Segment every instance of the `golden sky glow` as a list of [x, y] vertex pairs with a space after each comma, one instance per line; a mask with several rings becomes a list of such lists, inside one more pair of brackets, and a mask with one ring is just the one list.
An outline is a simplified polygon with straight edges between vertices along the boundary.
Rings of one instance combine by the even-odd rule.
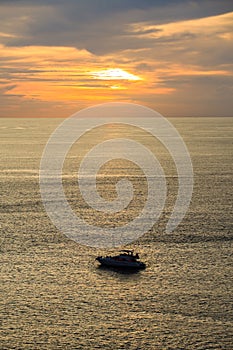
[[[71, 45], [46, 45], [7, 45], [7, 40], [21, 40], [22, 34], [5, 29], [12, 27], [0, 28], [0, 44], [1, 72], [0, 76], [1, 112], [1, 116], [21, 116], [25, 115], [38, 116], [42, 114], [55, 115], [67, 116], [79, 109], [97, 103], [112, 101], [123, 101], [140, 103], [156, 109], [162, 113], [175, 114], [183, 113], [188, 114], [196, 111], [197, 101], [203, 103], [201, 113], [209, 110], [211, 115], [210, 103], [206, 104], [205, 100], [211, 95], [214, 102], [219, 98], [229, 99], [230, 93], [229, 88], [230, 84], [229, 79], [233, 76], [230, 55], [232, 51], [232, 44], [233, 12], [202, 18], [182, 20], [159, 24], [151, 20], [126, 23], [114, 50], [103, 47], [101, 52], [92, 52], [86, 48], [80, 49]], [[181, 103], [186, 103], [186, 107], [175, 111]], [[212, 110], [217, 110], [215, 105]]]

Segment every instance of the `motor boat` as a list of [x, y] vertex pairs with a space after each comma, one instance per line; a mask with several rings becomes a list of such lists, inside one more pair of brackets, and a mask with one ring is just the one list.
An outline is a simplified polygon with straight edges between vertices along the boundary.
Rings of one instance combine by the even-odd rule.
[[146, 267], [145, 263], [139, 261], [139, 255], [138, 253], [134, 254], [135, 253], [131, 250], [122, 250], [118, 255], [114, 256], [108, 256], [104, 257], [100, 256], [95, 259], [103, 266], [108, 267], [112, 267], [122, 269], [135, 269], [133, 270], [145, 269]]

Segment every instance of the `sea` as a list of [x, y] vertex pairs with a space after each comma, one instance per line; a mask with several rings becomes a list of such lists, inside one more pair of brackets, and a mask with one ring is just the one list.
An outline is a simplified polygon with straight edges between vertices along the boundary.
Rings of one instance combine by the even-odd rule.
[[[40, 163], [44, 148], [51, 134], [64, 120], [59, 118], [0, 118], [0, 125], [0, 270], [0, 350], [48, 349], [79, 350], [85, 349], [128, 350], [182, 350], [233, 349], [233, 273], [232, 269], [233, 207], [232, 195], [233, 175], [233, 117], [175, 117], [168, 120], [177, 129], [189, 151], [193, 167], [194, 184], [191, 202], [185, 216], [173, 232], [166, 232], [166, 226], [174, 206], [178, 191], [179, 181], [176, 167], [167, 149], [157, 140], [143, 131], [121, 125], [105, 126], [90, 130], [73, 145], [66, 156], [63, 167], [62, 182], [67, 201], [75, 214], [92, 225], [104, 228], [122, 227], [139, 215], [145, 204], [148, 193], [147, 182], [142, 169], [126, 159], [113, 159], [102, 166], [96, 179], [98, 192], [107, 202], [116, 199], [116, 183], [121, 179], [126, 178], [131, 181], [134, 189], [133, 199], [122, 212], [106, 213], [93, 209], [83, 198], [78, 185], [77, 174], [82, 159], [91, 147], [107, 139], [122, 137], [134, 138], [153, 151], [164, 170], [167, 189], [167, 196], [164, 208], [159, 218], [149, 230], [128, 244], [117, 247], [111, 235], [112, 247], [98, 247], [82, 244], [70, 238], [52, 222], [43, 204], [39, 180]], [[145, 270], [133, 272], [99, 268], [96, 256], [117, 254], [120, 249], [133, 249], [148, 266]]]

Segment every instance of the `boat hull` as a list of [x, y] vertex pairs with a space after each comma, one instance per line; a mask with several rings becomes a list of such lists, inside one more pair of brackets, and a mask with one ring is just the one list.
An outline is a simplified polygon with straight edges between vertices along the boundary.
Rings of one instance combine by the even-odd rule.
[[134, 270], [145, 269], [146, 267], [146, 265], [144, 263], [135, 261], [136, 262], [124, 261], [117, 261], [113, 259], [109, 258], [108, 258], [99, 257], [95, 259], [100, 262], [100, 264], [107, 267], [111, 267], [125, 269], [136, 269]]

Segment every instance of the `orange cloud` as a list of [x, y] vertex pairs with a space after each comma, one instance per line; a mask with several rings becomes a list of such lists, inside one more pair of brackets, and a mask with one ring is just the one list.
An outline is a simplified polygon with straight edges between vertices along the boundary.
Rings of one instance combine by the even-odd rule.
[[[173, 97], [186, 96], [189, 87], [191, 92], [189, 98], [191, 102], [194, 98], [193, 80], [199, 78], [214, 77], [227, 79], [232, 76], [231, 63], [225, 64], [221, 57], [218, 64], [218, 57], [214, 60], [219, 48], [229, 50], [232, 34], [233, 12], [222, 15], [157, 25], [150, 22], [135, 23], [128, 26], [128, 31], [124, 36], [130, 40], [134, 37], [139, 40], [141, 47], [124, 50], [119, 49], [111, 54], [95, 55], [84, 49], [80, 50], [74, 47], [40, 46], [8, 47], [0, 44], [0, 51], [2, 72], [0, 79], [2, 86], [2, 95], [7, 97], [9, 102], [15, 98], [17, 103], [24, 101], [29, 102], [46, 103], [50, 106], [61, 103], [66, 106], [79, 105], [85, 106], [95, 103], [110, 101], [125, 101], [142, 103], [148, 100], [152, 104], [155, 99], [157, 104], [160, 99], [166, 105], [165, 96]], [[6, 37], [12, 34], [0, 33], [0, 37]], [[205, 48], [210, 45], [212, 56]], [[197, 93], [201, 92], [202, 85], [196, 88]], [[228, 85], [221, 87], [228, 92]], [[7, 108], [18, 109], [11, 105]], [[181, 84], [183, 78], [185, 89]]]
[[139, 36], [145, 38], [163, 38], [173, 36], [179, 34], [195, 34], [203, 36], [203, 34], [206, 36], [210, 35], [215, 34], [219, 35], [219, 37], [229, 39], [229, 36], [232, 37], [233, 21], [233, 12], [220, 15], [201, 18], [190, 20], [178, 21], [164, 24], [156, 25], [145, 22], [131, 24], [129, 27], [129, 32], [134, 33], [137, 37]]
[[[97, 57], [85, 50], [78, 50], [74, 48], [66, 47], [38, 47], [34, 46], [30, 47], [15, 48], [1, 46], [2, 56], [6, 58], [4, 70], [9, 72], [7, 79], [3, 79], [3, 82], [9, 81], [16, 86], [6, 91], [4, 95], [17, 95], [22, 96], [26, 99], [37, 99], [43, 101], [66, 101], [91, 100], [93, 101], [119, 99], [120, 90], [127, 90], [129, 95], [137, 88], [140, 82], [140, 88], [143, 88], [142, 78], [121, 68], [112, 68], [112, 58], [108, 57]], [[115, 84], [121, 79], [121, 84]]]

